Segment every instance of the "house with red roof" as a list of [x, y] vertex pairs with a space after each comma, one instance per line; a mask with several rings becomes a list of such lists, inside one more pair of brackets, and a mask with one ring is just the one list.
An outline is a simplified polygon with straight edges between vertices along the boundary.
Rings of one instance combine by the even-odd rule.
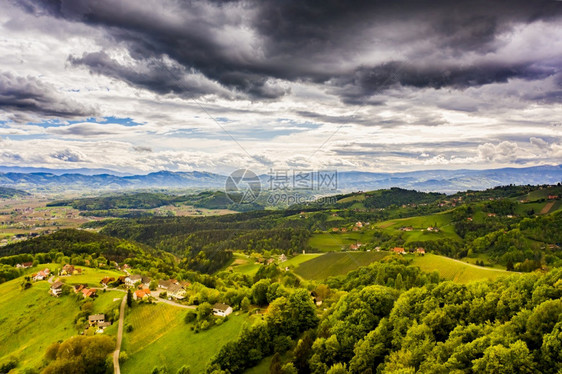
[[134, 300], [146, 299], [147, 298], [151, 297], [151, 293], [150, 289], [138, 289], [140, 290], [136, 290], [133, 295]]
[[391, 251], [397, 254], [406, 254], [406, 250], [405, 252], [404, 248], [400, 247], [394, 247]]

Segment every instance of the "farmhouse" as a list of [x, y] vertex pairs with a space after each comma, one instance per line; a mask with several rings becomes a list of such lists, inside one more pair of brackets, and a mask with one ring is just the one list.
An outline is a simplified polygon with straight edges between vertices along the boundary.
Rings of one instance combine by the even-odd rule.
[[186, 297], [186, 291], [180, 286], [175, 284], [171, 284], [167, 291], [168, 295], [174, 298], [178, 299], [182, 299]]
[[287, 261], [287, 256], [285, 254], [281, 254], [279, 257], [279, 262], [283, 262]]
[[159, 280], [158, 283], [158, 288], [161, 289], [167, 290], [173, 283], [169, 280]]
[[393, 252], [397, 254], [406, 254], [405, 250], [403, 249], [405, 248], [399, 247], [395, 247], [392, 249], [392, 253]]
[[19, 268], [26, 269], [32, 266], [34, 264], [31, 262], [22, 262], [24, 263], [19, 264], [21, 263], [16, 264], [16, 268]]
[[50, 270], [46, 268], [46, 269], [43, 270], [36, 273], [32, 275], [32, 279], [35, 281], [45, 280], [49, 275], [50, 274]]
[[416, 249], [416, 253], [423, 256], [424, 254], [425, 256], [425, 249], [421, 247], [419, 247]]
[[143, 289], [141, 290], [136, 290], [133, 295], [133, 298], [136, 300], [149, 298], [151, 295], [151, 291], [148, 289]]
[[66, 265], [65, 264], [60, 272], [60, 275], [64, 276], [65, 275], [74, 275], [81, 274], [82, 270], [83, 269], [75, 268], [73, 265], [67, 264]]
[[50, 288], [50, 292], [53, 296], [57, 296], [57, 297], [61, 294], [62, 294], [63, 283], [59, 281], [58, 281], [54, 283], [53, 283]]
[[85, 288], [81, 291], [82, 293], [84, 298], [93, 298], [97, 297], [97, 290], [92, 288], [91, 289]]
[[74, 286], [74, 292], [77, 293], [81, 293], [83, 289], [87, 287], [88, 286], [83, 284], [79, 284]]
[[403, 231], [409, 232], [413, 231], [413, 227], [409, 226], [410, 227], [401, 227], [400, 230]]
[[217, 316], [225, 317], [231, 314], [233, 310], [232, 309], [231, 307], [225, 304], [219, 303], [217, 303], [213, 305], [213, 313], [216, 317]]
[[88, 318], [89, 325], [92, 326], [98, 325], [105, 322], [105, 314], [97, 314], [93, 315], [90, 315]]
[[103, 287], [107, 287], [109, 283], [114, 282], [115, 280], [115, 278], [111, 277], [105, 277], [100, 281], [100, 285], [101, 283]]
[[139, 282], [144, 286], [148, 288], [149, 284], [151, 280], [149, 277], [138, 275], [130, 275], [125, 278], [125, 284], [130, 287], [132, 287], [138, 282]]

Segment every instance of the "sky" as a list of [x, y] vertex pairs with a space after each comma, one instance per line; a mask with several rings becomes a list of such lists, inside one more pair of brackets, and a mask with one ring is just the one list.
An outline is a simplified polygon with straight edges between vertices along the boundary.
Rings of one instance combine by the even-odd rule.
[[65, 169], [100, 168], [142, 174], [161, 170], [227, 172], [245, 167], [260, 172], [291, 169], [390, 172], [435, 169], [482, 169], [562, 164], [562, 1], [520, 0], [498, 1], [385, 1], [283, 0], [275, 1], [63, 0], [0, 0], [0, 165]]

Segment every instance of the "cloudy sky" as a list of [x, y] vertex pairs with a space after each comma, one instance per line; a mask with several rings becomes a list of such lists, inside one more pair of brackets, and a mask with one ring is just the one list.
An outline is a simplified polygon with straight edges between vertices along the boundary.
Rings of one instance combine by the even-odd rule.
[[375, 171], [401, 171], [427, 169], [486, 168], [562, 164], [562, 1], [482, 1], [343, 1], [281, 0], [277, 1], [59, 0], [0, 0], [0, 165], [63, 168], [102, 168], [139, 173], [161, 170], [203, 170], [225, 173], [244, 166], [261, 172], [273, 169], [301, 168]]

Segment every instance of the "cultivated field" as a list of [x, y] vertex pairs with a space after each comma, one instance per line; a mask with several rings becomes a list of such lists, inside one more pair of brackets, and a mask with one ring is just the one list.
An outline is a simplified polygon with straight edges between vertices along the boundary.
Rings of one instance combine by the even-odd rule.
[[388, 252], [330, 252], [303, 263], [295, 269], [295, 273], [306, 279], [310, 279], [321, 280], [333, 275], [343, 275], [362, 266], [366, 266], [375, 261], [378, 261], [388, 255]]

